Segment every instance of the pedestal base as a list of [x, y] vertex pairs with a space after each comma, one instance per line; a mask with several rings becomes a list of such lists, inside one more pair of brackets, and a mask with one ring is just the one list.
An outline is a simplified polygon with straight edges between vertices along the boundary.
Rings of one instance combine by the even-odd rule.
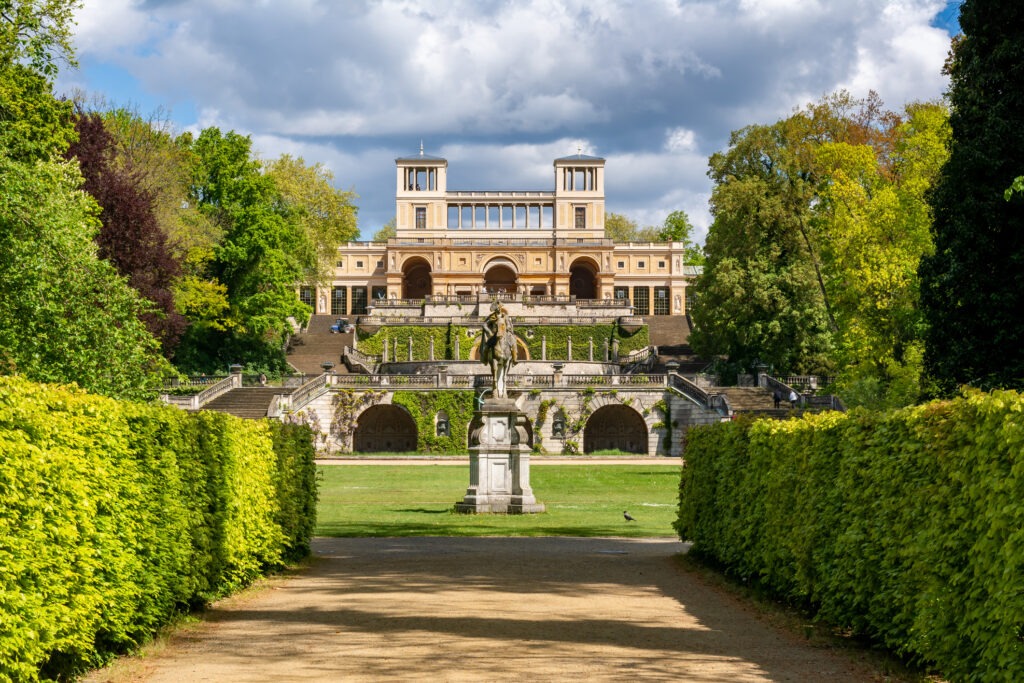
[[529, 465], [530, 449], [527, 436], [526, 417], [510, 399], [490, 399], [475, 414], [481, 426], [472, 433], [470, 440], [470, 484], [462, 501], [455, 504], [455, 511], [463, 513], [484, 513], [529, 514], [544, 512], [545, 506], [536, 501], [529, 483]]

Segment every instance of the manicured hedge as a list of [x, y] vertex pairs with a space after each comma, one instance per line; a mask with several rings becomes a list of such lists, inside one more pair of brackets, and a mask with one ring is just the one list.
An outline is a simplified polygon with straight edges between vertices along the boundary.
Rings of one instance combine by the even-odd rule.
[[189, 414], [170, 407], [114, 401], [73, 388], [34, 384], [13, 376], [0, 379], [0, 680], [64, 679], [144, 640], [177, 612], [194, 607], [246, 584], [265, 571], [306, 553], [316, 510], [311, 437], [307, 428], [262, 421], [247, 421], [212, 412]]
[[996, 392], [885, 413], [825, 414], [792, 421], [739, 421], [692, 429], [688, 436], [677, 529], [684, 540], [692, 540], [694, 552], [720, 563], [731, 574], [759, 582], [782, 597], [808, 607], [818, 618], [881, 641], [898, 651], [934, 665], [953, 680], [1024, 681], [1024, 399], [1016, 392]]

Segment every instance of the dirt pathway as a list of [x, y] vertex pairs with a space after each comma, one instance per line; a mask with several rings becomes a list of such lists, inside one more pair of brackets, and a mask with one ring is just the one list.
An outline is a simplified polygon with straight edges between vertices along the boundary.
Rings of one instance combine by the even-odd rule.
[[659, 680], [708, 682], [767, 681], [867, 681], [872, 676], [845, 658], [773, 629], [746, 607], [681, 570], [675, 557], [683, 545], [670, 539], [487, 538], [317, 539], [313, 545], [318, 558], [311, 568], [290, 578], [271, 579], [268, 587], [216, 604], [204, 623], [179, 633], [157, 654], [122, 661], [111, 670], [94, 673], [88, 681], [472, 681]]

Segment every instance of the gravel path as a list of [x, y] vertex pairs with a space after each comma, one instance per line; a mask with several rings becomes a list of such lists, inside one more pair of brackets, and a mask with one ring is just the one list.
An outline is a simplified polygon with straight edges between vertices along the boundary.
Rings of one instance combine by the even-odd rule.
[[271, 579], [264, 587], [216, 604], [202, 624], [179, 631], [166, 646], [142, 658], [126, 659], [89, 677], [88, 681], [563, 681], [567, 680], [614, 681], [645, 680], [713, 682], [772, 681], [868, 681], [873, 676], [846, 658], [773, 628], [749, 608], [681, 569], [675, 557], [684, 547], [672, 539], [481, 538], [319, 539], [314, 540], [315, 563], [295, 576]]

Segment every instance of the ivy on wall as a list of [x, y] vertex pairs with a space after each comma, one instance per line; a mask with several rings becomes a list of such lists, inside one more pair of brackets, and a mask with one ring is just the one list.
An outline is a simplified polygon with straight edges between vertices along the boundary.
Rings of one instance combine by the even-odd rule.
[[330, 434], [341, 444], [344, 449], [351, 450], [353, 437], [357, 424], [357, 413], [361, 412], [362, 408], [379, 403], [386, 393], [382, 391], [357, 391], [350, 389], [340, 389], [333, 394], [332, 401], [334, 410], [330, 427]]
[[[394, 391], [392, 404], [402, 406], [409, 412], [417, 426], [417, 449], [421, 452], [453, 455], [467, 453], [469, 427], [473, 417], [474, 405], [474, 391], [439, 390], [437, 391]], [[448, 415], [449, 425], [448, 436], [437, 436], [435, 417], [442, 410]]]
[[[568, 360], [568, 339], [572, 338], [572, 360], [585, 361], [589, 359], [589, 340], [594, 339], [594, 360], [599, 362], [604, 359], [604, 342], [608, 342], [610, 355], [618, 341], [618, 353], [622, 356], [649, 345], [648, 327], [644, 326], [631, 334], [615, 323], [596, 325], [517, 325], [514, 329], [527, 348], [532, 360], [542, 359], [542, 345], [546, 339], [546, 359], [551, 360]], [[458, 338], [458, 359], [467, 361], [478, 340], [479, 329], [474, 326], [448, 324], [436, 326], [386, 326], [372, 334], [359, 331], [359, 348], [368, 354], [381, 355], [385, 341], [389, 344], [389, 361], [404, 361], [408, 360], [408, 339], [413, 339], [413, 360], [423, 361], [429, 358], [430, 339], [434, 339], [434, 358], [438, 360], [456, 360], [456, 338]], [[394, 355], [394, 341], [398, 340], [398, 356]]]

